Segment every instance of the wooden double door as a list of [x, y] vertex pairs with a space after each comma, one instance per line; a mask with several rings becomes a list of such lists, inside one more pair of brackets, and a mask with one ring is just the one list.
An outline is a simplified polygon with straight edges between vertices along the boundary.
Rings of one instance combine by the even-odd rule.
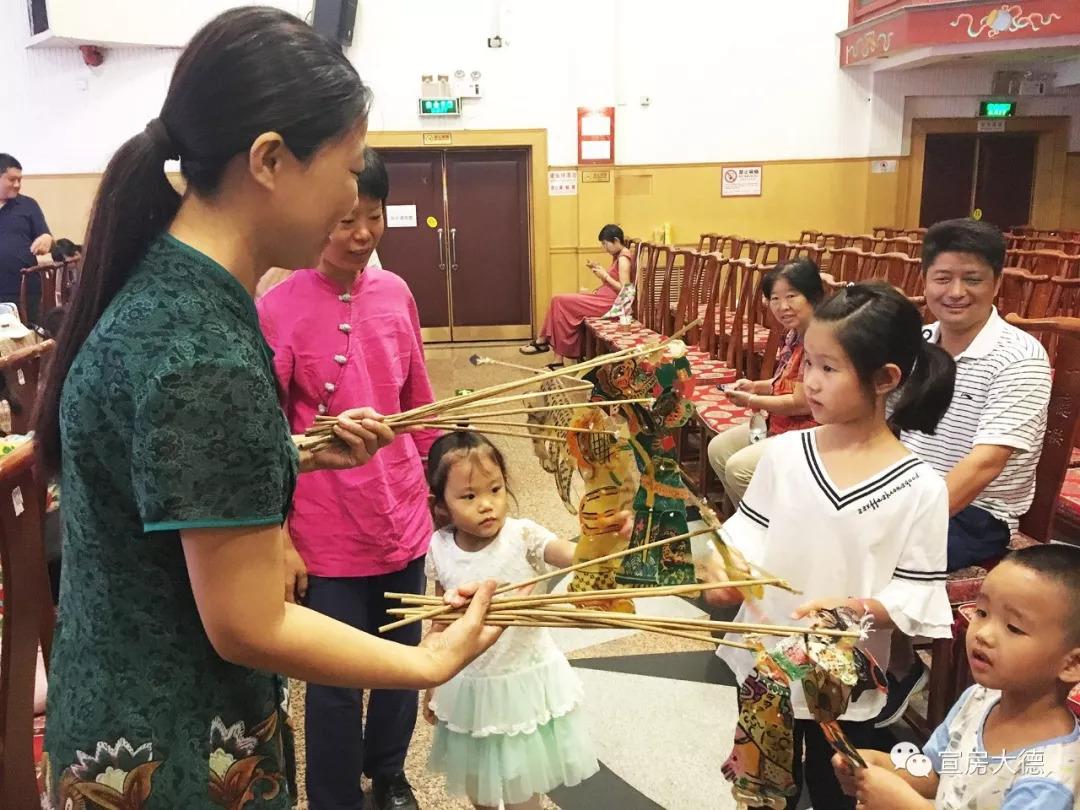
[[920, 221], [920, 227], [927, 227], [941, 220], [972, 216], [977, 211], [981, 211], [981, 218], [1005, 231], [1012, 227], [1028, 224], [1031, 211], [1038, 135], [1031, 133], [1003, 134], [950, 134], [926, 134]]
[[389, 172], [388, 228], [378, 249], [382, 265], [405, 278], [417, 302], [424, 341], [429, 342], [528, 339], [531, 335], [531, 265], [529, 193], [529, 150], [520, 148], [490, 149], [385, 149], [379, 149]]

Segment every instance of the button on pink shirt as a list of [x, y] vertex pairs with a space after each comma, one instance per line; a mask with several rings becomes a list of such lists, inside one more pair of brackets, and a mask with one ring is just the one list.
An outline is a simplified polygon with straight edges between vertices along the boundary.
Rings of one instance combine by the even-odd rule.
[[[257, 304], [263, 331], [272, 350], [286, 415], [294, 434], [303, 433], [318, 413], [336, 414], [353, 407], [370, 406], [388, 416], [433, 401], [434, 397], [424, 360], [416, 303], [403, 279], [385, 270], [369, 267], [357, 277], [351, 292], [346, 294], [315, 270], [299, 270], [264, 295]], [[312, 472], [299, 476], [288, 525], [295, 546], [313, 575], [328, 577], [372, 576], [397, 571], [425, 554], [433, 532], [421, 455], [425, 457], [438, 432], [402, 435], [365, 465], [353, 470]]]

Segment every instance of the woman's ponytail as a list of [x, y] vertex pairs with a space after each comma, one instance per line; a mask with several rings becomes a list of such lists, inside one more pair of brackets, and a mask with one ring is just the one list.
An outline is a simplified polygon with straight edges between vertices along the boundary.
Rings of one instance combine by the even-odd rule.
[[109, 162], [97, 192], [84, 242], [85, 248], [78, 288], [72, 299], [48, 369], [35, 420], [35, 436], [39, 457], [49, 474], [56, 474], [60, 464], [59, 407], [64, 380], [83, 343], [153, 240], [167, 227], [179, 208], [180, 197], [165, 175], [164, 164], [175, 149], [162, 134], [166, 128], [158, 122], [159, 132], [154, 133], [155, 121], [149, 127], [124, 143]]
[[956, 369], [954, 360], [940, 347], [922, 340], [914, 367], [901, 387], [890, 418], [890, 426], [896, 430], [909, 430], [933, 434], [953, 399]]

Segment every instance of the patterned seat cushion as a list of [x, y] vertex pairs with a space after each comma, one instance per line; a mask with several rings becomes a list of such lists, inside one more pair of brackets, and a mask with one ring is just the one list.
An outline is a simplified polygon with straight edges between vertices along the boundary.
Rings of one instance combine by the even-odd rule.
[[[593, 317], [589, 317], [585, 319], [585, 327], [597, 334], [604, 334], [613, 333], [620, 330], [620, 325], [618, 319], [614, 318]], [[634, 325], [641, 326], [635, 320]]]
[[[646, 328], [637, 321], [633, 321], [628, 328], [620, 326], [616, 320], [589, 317], [586, 321], [586, 327], [608, 346], [616, 350], [628, 349], [663, 340], [664, 336]], [[695, 380], [716, 384], [733, 381], [737, 376], [735, 371], [726, 366], [723, 361], [713, 358], [698, 349], [690, 348], [688, 354]]]
[[[971, 566], [949, 573], [947, 577], [946, 585], [950, 603], [955, 607], [975, 600], [985, 576], [1000, 560], [996, 559], [989, 561], [983, 565]], [[1010, 551], [1037, 545], [1038, 541], [1020, 532], [1015, 532], [1012, 537], [1008, 547]]]
[[38, 783], [39, 792], [45, 794], [44, 774], [42, 765], [45, 734], [45, 715], [38, 715], [34, 717], [33, 732], [33, 754], [37, 779]]
[[[769, 328], [764, 326], [755, 325], [754, 330], [754, 346], [753, 348], [755, 353], [760, 353], [765, 351], [771, 333]], [[725, 330], [725, 335], [729, 340], [732, 336], [732, 330], [729, 322]]]
[[608, 349], [615, 349], [620, 350], [638, 347], [652, 341], [659, 341], [663, 337], [648, 329], [636, 320], [626, 327], [622, 326], [617, 320], [598, 317], [585, 319], [586, 329], [590, 332]]
[[772, 330], [767, 327], [755, 325], [754, 330], [754, 351], [758, 353], [763, 352], [766, 348]]
[[749, 421], [752, 411], [737, 406], [728, 401], [725, 395], [712, 384], [697, 385], [691, 395], [691, 399], [695, 405], [699, 421], [712, 433], [719, 433], [733, 426]]
[[621, 332], [604, 338], [606, 344], [615, 350], [622, 350], [636, 348], [652, 343], [657, 343], [664, 337], [650, 330], [642, 330], [640, 331]]
[[[43, 794], [44, 790], [44, 779], [42, 765], [45, 730], [45, 715], [35, 715], [33, 722], [33, 754], [39, 789]], [[0, 629], [2, 629], [4, 606], [4, 590], [2, 582], [0, 582]], [[39, 660], [39, 665], [38, 679], [42, 678]]]
[[1072, 451], [1069, 464], [1069, 468], [1073, 468], [1080, 467], [1080, 448], [1074, 447]]
[[976, 605], [974, 601], [971, 601], [955, 606], [955, 613], [961, 622], [961, 626], [965, 631], [969, 625], [974, 613]]
[[688, 358], [691, 365], [692, 372], [696, 383], [714, 385], [732, 382], [738, 377], [736, 371], [727, 366], [724, 361], [711, 357], [705, 353], [692, 349], [688, 354]]
[[974, 600], [989, 569], [983, 566], [974, 565], [947, 574], [946, 586], [950, 604], [955, 607]]
[[1057, 512], [1074, 522], [1080, 522], [1080, 467], [1068, 469], [1065, 480], [1057, 502]]

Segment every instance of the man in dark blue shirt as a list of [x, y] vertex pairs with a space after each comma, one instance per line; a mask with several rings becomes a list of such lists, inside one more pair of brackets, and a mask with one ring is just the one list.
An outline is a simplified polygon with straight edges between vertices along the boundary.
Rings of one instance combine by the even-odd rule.
[[22, 167], [18, 160], [8, 154], [0, 153], [0, 302], [18, 302], [21, 282], [21, 270], [37, 264], [36, 256], [50, 253], [53, 241], [41, 208], [34, 199], [20, 194], [22, 175]]

